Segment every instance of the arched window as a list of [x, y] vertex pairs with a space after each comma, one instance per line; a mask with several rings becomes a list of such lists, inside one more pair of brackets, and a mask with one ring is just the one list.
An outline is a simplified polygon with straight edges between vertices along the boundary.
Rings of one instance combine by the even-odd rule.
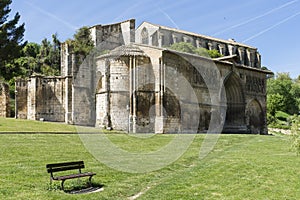
[[144, 27], [142, 30], [141, 34], [141, 38], [142, 44], [149, 44], [149, 39], [148, 30]]

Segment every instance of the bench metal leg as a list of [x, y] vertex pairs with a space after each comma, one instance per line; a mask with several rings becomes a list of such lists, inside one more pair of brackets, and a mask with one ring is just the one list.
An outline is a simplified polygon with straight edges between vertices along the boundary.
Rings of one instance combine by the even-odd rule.
[[61, 185], [63, 192], [64, 190], [64, 184], [65, 180], [62, 180]]
[[91, 188], [92, 185], [91, 178], [92, 180], [93, 175], [89, 177], [89, 185]]

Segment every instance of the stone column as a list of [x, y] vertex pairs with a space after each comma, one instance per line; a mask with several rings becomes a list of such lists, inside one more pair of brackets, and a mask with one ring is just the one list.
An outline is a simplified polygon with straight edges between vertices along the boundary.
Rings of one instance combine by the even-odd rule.
[[238, 50], [241, 64], [243, 64], [244, 66], [245, 62], [245, 48], [243, 47], [239, 47]]
[[65, 84], [64, 82], [65, 87], [65, 91], [64, 95], [65, 94], [64, 100], [65, 102], [64, 101], [65, 106], [64, 104], [65, 112], [65, 123], [68, 123], [69, 121], [69, 86], [68, 81], [69, 83], [69, 78], [68, 75], [65, 79]]
[[208, 48], [209, 50], [213, 50], [213, 44], [209, 42], [208, 44]]
[[164, 35], [160, 33], [158, 33], [158, 43], [159, 47], [162, 47], [164, 45], [163, 41], [164, 43]]
[[247, 49], [247, 55], [249, 63], [250, 68], [251, 67], [255, 67], [255, 50], [251, 49]]
[[135, 133], [137, 132], [136, 126], [137, 124], [137, 97], [136, 99], [137, 91], [137, 86], [136, 88], [137, 80], [137, 75], [136, 62], [136, 58], [137, 57], [133, 56], [133, 67], [132, 65], [133, 69], [133, 117], [132, 115], [133, 123], [133, 128], [132, 132]]
[[158, 64], [158, 76], [155, 89], [156, 93], [156, 110], [155, 129], [155, 133], [163, 133], [164, 131], [164, 125], [163, 120], [164, 122], [163, 107], [163, 97], [165, 85], [165, 68], [164, 64], [162, 60], [160, 60]]
[[219, 52], [221, 55], [225, 55], [225, 45], [221, 44], [218, 44]]
[[107, 60], [105, 63], [105, 69], [106, 85], [106, 94], [107, 92], [106, 101], [106, 127], [107, 129], [111, 129], [112, 124], [111, 123], [111, 113], [110, 115], [111, 111], [110, 109], [111, 105], [110, 96], [111, 91], [110, 84], [110, 63], [111, 65], [110, 61]]
[[261, 68], [261, 56], [257, 51], [256, 56], [256, 61], [257, 59], [256, 64], [255, 66], [258, 68]]
[[19, 118], [18, 117], [18, 90], [17, 92], [18, 85], [16, 85], [20, 83], [16, 81], [15, 84], [15, 119]]
[[128, 127], [128, 132], [132, 132], [133, 130], [132, 123], [133, 125], [133, 60], [132, 56], [129, 56], [129, 96], [130, 94], [129, 98], [130, 100], [129, 105], [129, 115], [128, 124], [129, 122]]
[[196, 39], [195, 43], [196, 41], [196, 46], [197, 48], [201, 48], [202, 46], [200, 41], [198, 40], [200, 39]]
[[172, 34], [173, 44], [178, 43], [178, 37], [174, 34]]

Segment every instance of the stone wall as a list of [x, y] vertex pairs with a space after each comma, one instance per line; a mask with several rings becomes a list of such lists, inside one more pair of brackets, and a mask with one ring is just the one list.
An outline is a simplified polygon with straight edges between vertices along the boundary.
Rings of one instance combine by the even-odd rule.
[[28, 103], [27, 105], [28, 97], [28, 80], [26, 79], [22, 79], [18, 78], [20, 79], [16, 79], [15, 85], [16, 93], [16, 118], [23, 119], [27, 119], [28, 111]]
[[143, 22], [136, 30], [136, 43], [146, 44], [149, 45], [161, 47], [167, 47], [175, 43], [181, 42], [185, 42], [190, 43], [197, 48], [201, 47], [210, 50], [218, 50], [220, 54], [224, 56], [228, 56], [237, 55], [239, 59], [240, 64], [256, 68], [261, 68], [261, 58], [256, 48], [243, 44], [236, 42], [232, 39], [228, 40], [224, 40], [202, 35], [180, 30], [158, 25], [155, 25], [147, 22]]
[[69, 110], [72, 99], [70, 97], [70, 82], [67, 77], [54, 77], [32, 76], [29, 80], [23, 79], [16, 79], [17, 103], [17, 118], [35, 120], [40, 120], [62, 122], [66, 121], [67, 114]]
[[6, 84], [2, 82], [0, 82], [0, 117], [10, 117], [10, 112], [9, 95], [9, 86]]

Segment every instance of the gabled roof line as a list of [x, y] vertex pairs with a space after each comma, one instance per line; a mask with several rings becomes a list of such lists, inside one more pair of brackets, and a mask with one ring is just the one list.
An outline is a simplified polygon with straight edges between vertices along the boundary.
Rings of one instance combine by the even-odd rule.
[[176, 32], [177, 32], [188, 35], [199, 37], [201, 37], [209, 40], [216, 41], [228, 44], [232, 44], [232, 45], [244, 47], [253, 49], [257, 50], [257, 48], [244, 44], [237, 42], [229, 40], [222, 39], [216, 38], [209, 36], [204, 35], [191, 32], [169, 27], [156, 24], [155, 24], [148, 22], [145, 21], [141, 23], [138, 28], [144, 23], [147, 23], [154, 26], [157, 26], [158, 28], [170, 30]]

